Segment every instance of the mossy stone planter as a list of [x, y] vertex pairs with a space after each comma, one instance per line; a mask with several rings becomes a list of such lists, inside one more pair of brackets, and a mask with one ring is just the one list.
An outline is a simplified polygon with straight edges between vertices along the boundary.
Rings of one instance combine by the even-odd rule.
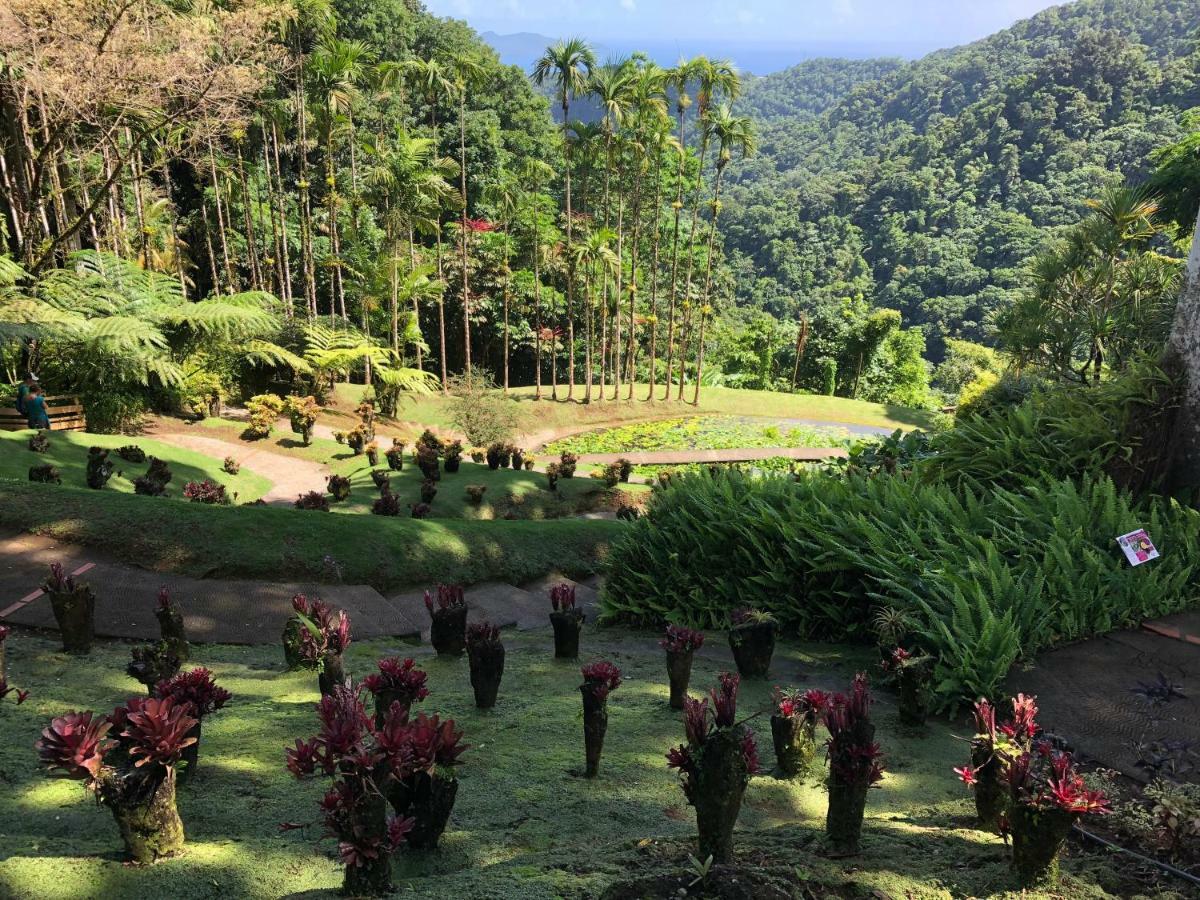
[[740, 735], [733, 729], [718, 729], [710, 734], [698, 754], [693, 784], [692, 801], [695, 807], [699, 840], [698, 860], [706, 860], [711, 855], [715, 863], [730, 863], [733, 858], [733, 833], [743, 800], [748, 775]]
[[[353, 897], [372, 896], [385, 896], [392, 893], [391, 872], [391, 854], [381, 851], [376, 858], [365, 860], [362, 866], [347, 865], [344, 872], [343, 894]], [[367, 785], [360, 791], [361, 799], [351, 814], [355, 828], [364, 835], [376, 838], [383, 842], [386, 838], [387, 800], [373, 785]]]
[[816, 752], [815, 726], [805, 719], [787, 716], [773, 715], [771, 719], [771, 727], [774, 751], [779, 769], [786, 775], [793, 776], [804, 772], [811, 764]]
[[975, 773], [974, 795], [977, 815], [981, 826], [992, 831], [998, 830], [1001, 816], [1005, 810], [1005, 787], [1001, 781], [1001, 766], [990, 747], [974, 744], [971, 755], [971, 763]]
[[470, 671], [470, 680], [477, 708], [490, 710], [495, 705], [504, 670], [505, 656], [505, 648], [499, 643], [468, 648]]
[[448, 823], [455, 801], [459, 785], [457, 779], [420, 772], [396, 784], [388, 795], [397, 816], [412, 816], [416, 820], [407, 837], [407, 843], [412, 848], [426, 850], [436, 849]]
[[431, 624], [431, 643], [439, 656], [454, 657], [462, 657], [466, 646], [466, 629], [468, 610], [466, 605], [435, 610], [432, 615]]
[[183, 749], [180, 760], [182, 764], [178, 769], [178, 780], [179, 784], [185, 784], [193, 778], [197, 769], [202, 733], [202, 719], [198, 716], [195, 724], [189, 731], [187, 736], [196, 738], [194, 743]]
[[740, 675], [747, 679], [765, 679], [768, 675], [775, 645], [778, 628], [777, 622], [750, 622], [733, 626], [728, 633], [729, 643]]
[[861, 834], [867, 796], [870, 786], [866, 782], [846, 784], [831, 773], [829, 781], [829, 799], [826, 823], [826, 830], [831, 856], [846, 857], [857, 855], [861, 848]]
[[95, 598], [90, 586], [80, 584], [71, 592], [49, 592], [51, 604], [60, 633], [64, 651], [73, 655], [86, 655], [90, 653], [94, 637], [94, 612]]
[[585, 746], [585, 776], [591, 779], [598, 776], [608, 719], [607, 708], [607, 696], [599, 699], [588, 685], [584, 684], [580, 687], [582, 696]]
[[1059, 868], [1059, 856], [1069, 834], [1079, 815], [1055, 808], [1038, 810], [1017, 803], [1009, 813], [1013, 847], [1013, 867], [1022, 886], [1028, 888], [1053, 886], [1058, 882]]
[[188, 661], [190, 654], [190, 646], [187, 640], [183, 616], [179, 609], [172, 607], [164, 608], [160, 607], [156, 609], [155, 614], [159, 624], [161, 637], [181, 663]]
[[323, 696], [331, 694], [335, 688], [344, 684], [346, 679], [342, 654], [330, 654], [324, 657], [322, 667], [318, 674], [318, 684], [320, 692]]
[[145, 865], [180, 852], [184, 845], [184, 832], [176, 802], [176, 775], [174, 769], [167, 769], [161, 777], [155, 778], [137, 774], [111, 774], [103, 777], [100, 788], [100, 799], [112, 812], [117, 824], [129, 858], [134, 862]]
[[929, 687], [932, 676], [932, 661], [901, 667], [897, 674], [896, 683], [898, 694], [898, 711], [901, 724], [912, 726], [923, 726], [928, 718], [930, 697]]
[[580, 635], [585, 619], [585, 614], [579, 609], [568, 609], [550, 613], [550, 619], [553, 629], [556, 659], [574, 660], [578, 658]]
[[666, 653], [670, 695], [669, 705], [671, 709], [682, 710], [688, 694], [694, 651], [689, 651], [673, 653], [669, 651]]
[[302, 656], [300, 650], [301, 642], [300, 638], [303, 625], [297, 618], [293, 617], [286, 621], [282, 634], [282, 644], [286, 667], [290, 671], [295, 671], [308, 666]]

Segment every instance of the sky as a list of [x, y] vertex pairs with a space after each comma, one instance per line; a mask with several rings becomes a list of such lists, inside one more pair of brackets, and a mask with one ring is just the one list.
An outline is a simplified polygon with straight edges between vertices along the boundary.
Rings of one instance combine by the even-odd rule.
[[500, 33], [533, 32], [555, 38], [579, 34], [594, 40], [646, 41], [685, 40], [814, 44], [819, 42], [884, 44], [891, 42], [937, 47], [951, 46], [982, 38], [1062, 0], [424, 0], [434, 14], [464, 19], [478, 30]]

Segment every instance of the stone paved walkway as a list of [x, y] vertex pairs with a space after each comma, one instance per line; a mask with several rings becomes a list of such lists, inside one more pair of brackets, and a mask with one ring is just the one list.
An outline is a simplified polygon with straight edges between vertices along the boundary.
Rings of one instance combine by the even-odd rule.
[[[157, 639], [159, 634], [154, 612], [158, 590], [165, 585], [182, 608], [190, 639], [200, 642], [243, 644], [275, 643], [291, 611], [291, 597], [297, 593], [318, 596], [347, 611], [353, 623], [353, 634], [359, 638], [391, 637], [428, 640], [428, 620], [420, 588], [386, 597], [370, 586], [204, 579], [152, 572], [114, 562], [91, 549], [64, 544], [42, 536], [0, 534], [0, 622], [42, 629], [56, 628], [50, 603], [38, 590], [52, 562], [59, 562], [93, 587], [97, 600], [95, 619], [99, 636], [142, 640]], [[470, 621], [488, 620], [503, 627], [536, 628], [548, 626], [550, 585], [571, 580], [552, 574], [522, 587], [495, 582], [472, 585], [466, 590]], [[594, 583], [576, 585], [579, 604], [594, 618], [598, 596]]]

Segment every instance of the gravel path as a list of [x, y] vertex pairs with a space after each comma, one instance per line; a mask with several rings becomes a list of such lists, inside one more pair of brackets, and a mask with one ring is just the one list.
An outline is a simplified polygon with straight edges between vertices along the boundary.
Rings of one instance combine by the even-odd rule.
[[298, 495], [314, 490], [322, 490], [330, 471], [325, 465], [289, 456], [242, 443], [234, 443], [216, 438], [182, 433], [155, 433], [155, 439], [185, 449], [204, 454], [219, 460], [231, 455], [246, 469], [271, 481], [273, 486], [263, 498], [267, 504], [285, 506], [294, 502]]

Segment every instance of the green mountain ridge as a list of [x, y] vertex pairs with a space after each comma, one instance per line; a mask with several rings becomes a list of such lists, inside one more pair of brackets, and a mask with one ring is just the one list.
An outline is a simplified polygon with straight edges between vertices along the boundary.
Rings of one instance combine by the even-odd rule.
[[[928, 338], [930, 358], [939, 359], [946, 336], [988, 341], [990, 319], [1007, 298], [1020, 289], [1024, 264], [1055, 228], [1077, 221], [1086, 201], [1109, 183], [1146, 178], [1152, 151], [1181, 137], [1181, 113], [1200, 104], [1200, 35], [1194, 0], [1084, 0], [1046, 11], [982, 41], [898, 65], [869, 78], [871, 62], [883, 68], [888, 61], [824, 61], [821, 67], [802, 66], [752, 82], [739, 105], [756, 117], [761, 136], [759, 155], [734, 169], [723, 215], [726, 253], [736, 275], [738, 304], [790, 320], [848, 296], [901, 311], [906, 325], [920, 326]], [[844, 85], [845, 93], [831, 103], [827, 94]]]

